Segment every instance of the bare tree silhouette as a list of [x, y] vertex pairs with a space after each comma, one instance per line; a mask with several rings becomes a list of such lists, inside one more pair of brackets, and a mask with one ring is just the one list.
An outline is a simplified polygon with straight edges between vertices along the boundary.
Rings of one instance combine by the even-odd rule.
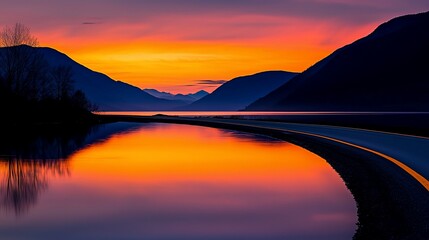
[[60, 65], [62, 66], [53, 67], [50, 74], [53, 81], [52, 82], [54, 86], [53, 87], [54, 96], [56, 99], [61, 101], [70, 97], [73, 92], [74, 88], [73, 87], [74, 82], [72, 76], [73, 78], [73, 72], [71, 67], [70, 66], [66, 66]]
[[41, 55], [32, 49], [27, 47], [23, 47], [23, 45], [34, 47], [38, 46], [38, 40], [31, 33], [29, 28], [17, 22], [13, 27], [6, 26], [0, 33], [0, 47], [5, 47], [5, 51], [0, 54], [0, 80], [2, 80], [3, 87], [7, 90], [27, 99], [41, 99], [40, 93], [45, 92], [40, 89], [42, 87], [46, 87], [45, 83], [41, 85], [39, 81], [46, 79], [46, 63]]
[[20, 23], [16, 23], [13, 27], [7, 26], [0, 32], [0, 46], [5, 47], [10, 47], [22, 45], [34, 46], [38, 46], [38, 42], [37, 38], [32, 35], [30, 30], [31, 29], [27, 27]]

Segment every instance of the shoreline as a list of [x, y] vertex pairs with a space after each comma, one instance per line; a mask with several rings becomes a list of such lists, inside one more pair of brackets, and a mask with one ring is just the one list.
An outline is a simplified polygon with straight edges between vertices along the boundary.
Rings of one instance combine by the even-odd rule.
[[[257, 112], [250, 112], [244, 115], [239, 112], [217, 112], [219, 113], [208, 111], [206, 116], [204, 111], [198, 112], [202, 115], [193, 115], [192, 112], [171, 112], [165, 111], [160, 114], [156, 112], [111, 112], [112, 114], [100, 112], [95, 114], [102, 117], [107, 116], [138, 117], [169, 116], [175, 116], [183, 118], [189, 117], [200, 118], [230, 119], [247, 120], [258, 120], [276, 122], [303, 123], [308, 124], [329, 125], [353, 128], [357, 128], [396, 133], [416, 135], [429, 137], [429, 112], [319, 112], [300, 112], [282, 115], [281, 112], [278, 116], [275, 112], [267, 112], [268, 115], [260, 114]], [[164, 113], [168, 115], [161, 115]], [[181, 113], [188, 113], [183, 115]]]
[[296, 144], [324, 158], [341, 177], [355, 199], [358, 209], [358, 226], [354, 239], [429, 239], [429, 199], [429, 192], [410, 175], [398, 166], [380, 156], [362, 149], [314, 136], [259, 127], [216, 121], [209, 121], [203, 118], [194, 118], [159, 116], [146, 117], [126, 116], [112, 116], [104, 115], [100, 117], [108, 122], [138, 122], [147, 123], [151, 122], [194, 125], [234, 130], [266, 135]]

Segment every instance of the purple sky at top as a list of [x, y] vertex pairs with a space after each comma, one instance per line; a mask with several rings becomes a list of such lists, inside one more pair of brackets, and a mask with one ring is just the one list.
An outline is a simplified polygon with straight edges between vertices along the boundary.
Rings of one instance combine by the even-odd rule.
[[[376, 21], [383, 21], [393, 17], [409, 13], [415, 13], [429, 10], [429, 0], [423, 0], [204, 0], [121, 0], [54, 0], [15, 0], [0, 2], [0, 25], [12, 24], [16, 22], [21, 22], [25, 24], [31, 24], [33, 28], [57, 28], [62, 25], [79, 24], [123, 24], [146, 23], [150, 25], [152, 21], [157, 21], [165, 17], [175, 16], [179, 17], [196, 15], [201, 16], [216, 16], [221, 19], [243, 15], [252, 15], [278, 17], [289, 17], [312, 20], [336, 22], [349, 26], [360, 25]], [[243, 27], [236, 24], [236, 28]]]

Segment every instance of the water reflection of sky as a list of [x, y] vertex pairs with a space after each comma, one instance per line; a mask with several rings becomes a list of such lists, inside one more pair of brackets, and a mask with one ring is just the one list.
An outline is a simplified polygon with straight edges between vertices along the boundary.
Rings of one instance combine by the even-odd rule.
[[13, 239], [225, 239], [351, 239], [355, 230], [356, 210], [354, 201], [339, 177], [323, 159], [299, 147], [288, 143], [275, 141], [259, 136], [255, 138], [248, 134], [244, 135], [216, 129], [182, 125], [150, 124], [111, 136], [76, 152], [67, 158], [70, 176], [49, 176], [49, 188], [40, 195], [36, 204], [23, 216], [16, 217], [10, 214], [0, 214], [0, 236]]

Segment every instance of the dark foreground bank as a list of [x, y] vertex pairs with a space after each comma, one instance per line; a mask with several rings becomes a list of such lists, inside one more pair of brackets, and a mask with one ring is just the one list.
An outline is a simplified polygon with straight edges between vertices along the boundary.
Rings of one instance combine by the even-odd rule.
[[285, 132], [247, 126], [185, 118], [159, 116], [155, 117], [108, 116], [102, 116], [103, 121], [148, 122], [157, 122], [187, 124], [221, 128], [264, 134], [297, 144], [323, 157], [340, 175], [355, 198], [358, 208], [358, 227], [354, 239], [429, 239], [429, 200], [429, 192], [412, 177], [396, 165], [379, 156], [361, 149], [313, 136]]

